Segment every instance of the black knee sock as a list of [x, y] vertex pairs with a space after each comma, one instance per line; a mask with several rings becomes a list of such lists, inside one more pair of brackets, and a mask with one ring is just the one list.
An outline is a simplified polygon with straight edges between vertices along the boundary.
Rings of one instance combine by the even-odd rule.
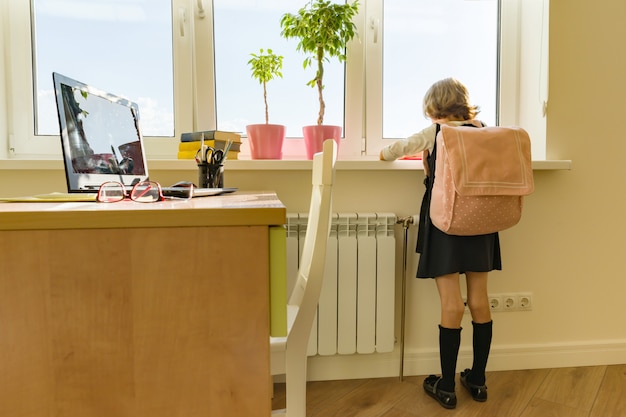
[[457, 329], [443, 328], [445, 327], [439, 326], [440, 332], [439, 336], [440, 352], [440, 359], [442, 374], [442, 378], [437, 387], [443, 391], [454, 392], [455, 388], [455, 378], [457, 361], [461, 337], [461, 328]]
[[481, 324], [472, 322], [473, 328], [473, 364], [470, 376], [468, 378], [470, 383], [477, 385], [485, 385], [485, 371], [489, 355], [492, 338], [492, 331], [493, 321]]

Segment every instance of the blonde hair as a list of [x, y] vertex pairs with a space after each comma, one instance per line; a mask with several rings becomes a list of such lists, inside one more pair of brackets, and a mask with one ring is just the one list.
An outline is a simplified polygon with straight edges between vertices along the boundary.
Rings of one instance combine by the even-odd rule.
[[424, 97], [423, 102], [423, 110], [426, 117], [434, 119], [465, 120], [469, 120], [474, 119], [479, 112], [479, 107], [470, 104], [468, 90], [461, 82], [453, 78], [446, 78], [435, 83], [429, 88]]

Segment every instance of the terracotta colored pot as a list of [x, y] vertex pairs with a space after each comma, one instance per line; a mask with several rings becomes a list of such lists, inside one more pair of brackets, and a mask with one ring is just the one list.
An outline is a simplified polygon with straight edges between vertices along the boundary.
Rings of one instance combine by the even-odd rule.
[[282, 148], [285, 136], [285, 125], [269, 124], [254, 124], [246, 126], [247, 135], [252, 159], [282, 159]]
[[337, 144], [337, 148], [339, 148], [341, 138], [342, 128], [341, 126], [325, 125], [313, 125], [311, 126], [304, 126], [303, 129], [304, 140], [306, 149], [307, 158], [312, 160], [314, 154], [322, 151], [323, 143], [326, 139], [334, 139]]

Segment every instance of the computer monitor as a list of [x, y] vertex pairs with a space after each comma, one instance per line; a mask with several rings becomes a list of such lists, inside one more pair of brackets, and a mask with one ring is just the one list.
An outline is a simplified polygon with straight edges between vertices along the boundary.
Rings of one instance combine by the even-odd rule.
[[68, 188], [68, 192], [96, 192], [102, 183], [109, 181], [116, 181], [130, 187], [136, 183], [148, 179], [148, 172], [139, 121], [139, 110], [137, 104], [126, 99], [100, 90], [57, 73], [53, 73], [53, 78], [60, 129], [60, 134]]

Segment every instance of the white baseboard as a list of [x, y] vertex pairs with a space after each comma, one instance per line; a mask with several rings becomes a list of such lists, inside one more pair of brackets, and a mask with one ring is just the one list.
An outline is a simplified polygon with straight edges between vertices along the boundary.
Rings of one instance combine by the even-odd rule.
[[[626, 363], [626, 340], [602, 341], [536, 345], [506, 345], [492, 346], [487, 371], [495, 371], [590, 366], [620, 364]], [[388, 377], [400, 376], [400, 361], [399, 348], [392, 353], [384, 354], [319, 356], [310, 357], [308, 364], [308, 380], [315, 381]], [[405, 351], [404, 366], [404, 376], [433, 374], [440, 373], [439, 350]], [[470, 348], [462, 348], [459, 354], [457, 369], [461, 370], [470, 367], [472, 362], [472, 353]]]

